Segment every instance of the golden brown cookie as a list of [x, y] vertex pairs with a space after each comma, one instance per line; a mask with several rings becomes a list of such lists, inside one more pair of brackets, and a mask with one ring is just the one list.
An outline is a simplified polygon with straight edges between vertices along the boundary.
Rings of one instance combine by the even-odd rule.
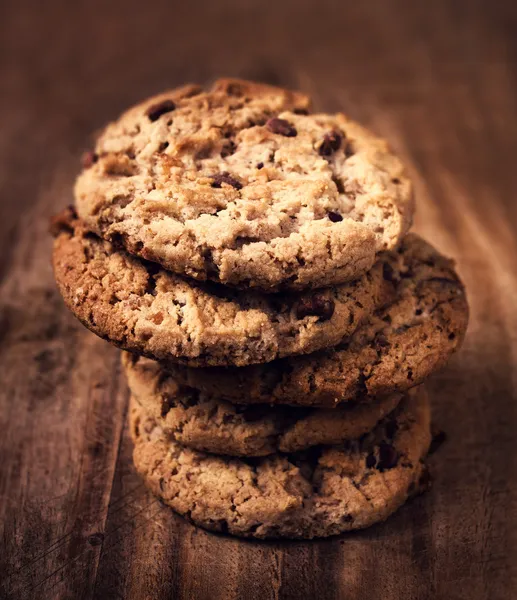
[[333, 348], [305, 356], [287, 358], [264, 365], [255, 365], [243, 368], [191, 369], [169, 363], [168, 368], [179, 383], [202, 390], [206, 395], [241, 403], [285, 403], [295, 405], [330, 406], [371, 396], [381, 396], [406, 390], [422, 382], [431, 374], [446, 364], [451, 355], [461, 346], [468, 323], [468, 306], [464, 288], [455, 271], [453, 262], [443, 257], [429, 244], [415, 234], [408, 234], [397, 253], [400, 262], [390, 261], [384, 265], [384, 276], [395, 285], [394, 300], [374, 314], [350, 336], [346, 337]]
[[257, 287], [266, 290], [315, 288], [334, 285], [357, 278], [371, 267], [380, 251], [394, 248], [409, 228], [414, 210], [410, 183], [401, 163], [382, 140], [343, 115], [309, 114], [309, 99], [303, 94], [241, 80], [220, 80], [207, 90], [192, 85], [165, 92], [132, 108], [104, 130], [92, 151], [85, 156], [84, 168], [77, 181], [75, 191], [77, 211], [88, 227], [106, 240], [115, 241], [131, 253], [157, 263], [174, 272], [238, 287]]
[[372, 430], [380, 420], [393, 411], [401, 400], [402, 394], [396, 394], [368, 403], [353, 405], [352, 403], [331, 409], [307, 409], [294, 407], [262, 405], [238, 405], [214, 398], [208, 398], [198, 390], [180, 386], [157, 362], [124, 352], [122, 359], [133, 402], [159, 426], [170, 439], [186, 447], [196, 450], [225, 455], [240, 456], [263, 456], [277, 452], [294, 452], [322, 444], [334, 445], [358, 438]]
[[393, 294], [393, 284], [384, 277], [384, 265], [392, 261], [396, 270], [396, 262], [388, 255], [358, 280], [323, 290], [269, 296], [255, 290], [232, 290], [211, 282], [203, 283], [185, 279], [163, 269], [157, 265], [132, 256], [85, 230], [71, 212], [57, 218], [53, 260], [55, 276], [62, 295], [68, 307], [85, 325], [100, 336], [125, 349], [157, 359], [184, 362], [194, 366], [215, 365], [242, 365], [269, 361], [282, 356], [310, 352], [338, 343], [343, 336], [349, 335], [379, 306], [384, 304]]
[[340, 447], [318, 447], [304, 452], [251, 459], [222, 457], [188, 449], [169, 439], [153, 418], [146, 415], [138, 405], [132, 404], [130, 418], [132, 435], [135, 443], [134, 460], [136, 468], [152, 491], [177, 512], [206, 529], [248, 537], [266, 538], [271, 537], [306, 538], [323, 537], [370, 526], [385, 519], [396, 510], [416, 491], [425, 468], [422, 462], [430, 445], [429, 403], [425, 395], [412, 391], [411, 396], [370, 434]]

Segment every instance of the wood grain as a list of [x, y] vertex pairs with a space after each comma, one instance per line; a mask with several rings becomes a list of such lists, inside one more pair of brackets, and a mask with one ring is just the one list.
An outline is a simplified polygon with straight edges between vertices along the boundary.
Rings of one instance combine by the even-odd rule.
[[[205, 2], [58, 0], [17, 2], [5, 0], [0, 7], [0, 342], [0, 597], [16, 599], [99, 598], [155, 599], [426, 598], [509, 600], [517, 597], [517, 357], [517, 166], [517, 9], [514, 2], [470, 0], [423, 2], [404, 0], [358, 2], [278, 0], [272, 5], [254, 0]], [[125, 428], [127, 390], [119, 372], [118, 352], [82, 328], [66, 311], [54, 287], [49, 261], [48, 215], [69, 202], [80, 155], [95, 130], [129, 104], [166, 87], [189, 81], [205, 82], [219, 75], [239, 75], [306, 89], [323, 110], [343, 109], [387, 138], [406, 161], [416, 182], [418, 206], [416, 229], [454, 257], [467, 286], [473, 315], [464, 350], [430, 384], [436, 422], [448, 432], [448, 441], [432, 460], [436, 483], [431, 492], [407, 505], [385, 524], [344, 537], [318, 542], [252, 543], [206, 533], [177, 518], [146, 491], [130, 465], [131, 446]]]

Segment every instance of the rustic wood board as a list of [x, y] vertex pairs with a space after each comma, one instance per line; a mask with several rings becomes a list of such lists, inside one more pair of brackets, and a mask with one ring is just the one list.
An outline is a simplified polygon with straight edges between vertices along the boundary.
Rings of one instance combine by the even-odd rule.
[[[1, 4], [0, 35], [0, 428], [0, 597], [16, 599], [99, 598], [157, 599], [416, 598], [512, 599], [517, 597], [517, 242], [517, 12], [515, 2], [380, 0], [352, 2], [278, 0], [270, 5], [255, 0], [181, 3], [135, 0], [18, 2], [7, 0]], [[118, 352], [82, 328], [65, 309], [52, 283], [46, 218], [69, 201], [81, 151], [89, 145], [91, 133], [131, 103], [151, 93], [190, 80], [203, 82], [222, 74], [244, 76], [306, 89], [323, 110], [343, 109], [387, 138], [407, 162], [416, 183], [418, 210], [415, 228], [456, 259], [469, 291], [472, 314], [468, 337], [461, 353], [430, 384], [436, 422], [448, 432], [448, 441], [432, 459], [436, 482], [430, 493], [410, 503], [384, 524], [352, 535], [319, 542], [252, 543], [204, 533], [172, 514], [146, 491], [130, 465], [131, 447], [125, 427], [127, 390], [120, 372]]]

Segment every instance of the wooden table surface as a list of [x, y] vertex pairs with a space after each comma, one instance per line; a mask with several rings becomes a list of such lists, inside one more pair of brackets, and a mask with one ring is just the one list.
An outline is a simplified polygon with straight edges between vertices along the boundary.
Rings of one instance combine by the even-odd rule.
[[[515, 2], [384, 0], [343, 1], [239, 0], [188, 2], [117, 0], [111, 2], [48, 0], [44, 2], [4, 0], [0, 9], [0, 520], [0, 597], [18, 599], [270, 599], [516, 599], [517, 595], [517, 14]], [[131, 447], [125, 425], [128, 392], [119, 367], [119, 352], [81, 327], [63, 306], [52, 280], [47, 217], [70, 201], [80, 154], [90, 143], [92, 133], [130, 104], [154, 92], [191, 80], [204, 83], [219, 75], [238, 75], [301, 88], [313, 94], [319, 109], [343, 109], [388, 139], [407, 163], [416, 184], [418, 213], [415, 228], [456, 259], [469, 292], [472, 320], [463, 350], [430, 383], [436, 423], [448, 432], [448, 440], [431, 460], [436, 482], [430, 493], [411, 502], [383, 525], [347, 536], [316, 542], [253, 543], [206, 533], [176, 517], [146, 491], [130, 464]]]

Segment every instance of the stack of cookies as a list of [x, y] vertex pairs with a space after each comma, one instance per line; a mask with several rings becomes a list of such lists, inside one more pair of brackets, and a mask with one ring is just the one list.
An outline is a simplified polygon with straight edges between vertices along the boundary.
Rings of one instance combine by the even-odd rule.
[[122, 359], [131, 394], [130, 417], [135, 466], [155, 494], [179, 513], [206, 529], [262, 538], [326, 536], [368, 526], [386, 518], [422, 487], [426, 477], [424, 460], [431, 442], [429, 401], [420, 384], [445, 363], [461, 343], [469, 320], [465, 291], [450, 262], [423, 239], [408, 232], [413, 214], [411, 186], [403, 167], [384, 142], [343, 115], [311, 114], [309, 98], [302, 94], [239, 80], [219, 80], [207, 91], [191, 85], [159, 95], [129, 110], [102, 132], [93, 151], [86, 154], [75, 190], [75, 205], [54, 218], [54, 271], [66, 305], [89, 329], [124, 350]]

